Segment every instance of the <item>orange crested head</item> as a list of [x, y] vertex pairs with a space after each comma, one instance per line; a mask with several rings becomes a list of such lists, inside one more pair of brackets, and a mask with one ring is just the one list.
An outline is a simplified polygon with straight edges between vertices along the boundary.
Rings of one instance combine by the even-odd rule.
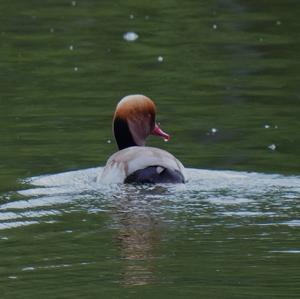
[[113, 129], [116, 140], [120, 149], [126, 148], [130, 146], [141, 146], [145, 145], [145, 141], [147, 137], [151, 134], [160, 136], [167, 140], [171, 137], [162, 131], [159, 126], [155, 121], [156, 107], [153, 101], [149, 98], [143, 95], [130, 95], [123, 98], [118, 104], [116, 108], [113, 120]]

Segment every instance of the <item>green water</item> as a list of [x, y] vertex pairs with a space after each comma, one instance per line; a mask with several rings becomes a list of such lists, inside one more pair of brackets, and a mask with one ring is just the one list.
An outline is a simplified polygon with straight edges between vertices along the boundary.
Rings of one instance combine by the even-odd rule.
[[[29, 204], [36, 196], [27, 197], [14, 191], [27, 188], [21, 180], [33, 176], [101, 166], [116, 149], [111, 132], [111, 120], [116, 103], [126, 94], [141, 93], [153, 98], [158, 108], [158, 118], [163, 129], [173, 136], [168, 144], [151, 137], [147, 143], [168, 150], [181, 160], [186, 167], [293, 175], [300, 175], [299, 102], [300, 2], [292, 0], [155, 1], [80, 1], [48, 0], [42, 1], [0, 0], [0, 218], [1, 222], [0, 239], [0, 298], [154, 298], [284, 298], [300, 298], [299, 192], [274, 187], [273, 193], [258, 193], [250, 197], [238, 188], [238, 198], [251, 198], [251, 203], [239, 201], [229, 205], [207, 202], [207, 195], [198, 190], [185, 196], [182, 205], [167, 198], [162, 190], [156, 189], [158, 200], [149, 200], [149, 190], [124, 191], [118, 196], [90, 193], [57, 197], [45, 196], [46, 208]], [[124, 39], [123, 34], [131, 31], [138, 33], [138, 39], [131, 42]], [[217, 200], [226, 200], [230, 187], [217, 192]]]

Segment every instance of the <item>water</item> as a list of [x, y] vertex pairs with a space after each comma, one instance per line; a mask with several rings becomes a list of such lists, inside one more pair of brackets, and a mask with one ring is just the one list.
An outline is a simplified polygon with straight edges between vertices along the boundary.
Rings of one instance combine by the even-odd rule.
[[127, 185], [100, 185], [96, 183], [102, 167], [29, 178], [23, 183], [32, 185], [12, 195], [0, 207], [0, 239], [8, 264], [1, 269], [2, 279], [7, 287], [8, 297], [15, 297], [28, 281], [33, 284], [21, 293], [23, 298], [34, 296], [63, 297], [105, 296], [110, 297], [150, 297], [157, 292], [160, 297], [212, 296], [216, 292], [222, 292], [221, 297], [248, 298], [261, 294], [271, 298], [275, 294], [280, 297], [287, 298], [299, 293], [298, 258], [300, 251], [298, 233], [300, 224], [299, 211], [300, 177], [229, 171], [187, 169], [189, 182], [184, 185], [131, 186]]
[[[0, 34], [0, 137], [0, 290], [1, 298], [193, 298], [300, 298], [299, 263], [300, 259], [299, 224], [300, 171], [299, 108], [299, 4], [295, 1], [206, 1], [202, 3], [198, 1], [154, 1], [150, 3], [115, 1], [15, 1], [0, 4], [1, 29]], [[111, 119], [117, 100], [130, 93], [142, 93], [154, 99], [158, 107], [158, 120], [165, 131], [172, 136], [168, 143], [151, 136], [147, 144], [168, 150], [181, 160], [188, 169], [189, 181], [186, 185], [128, 186], [96, 184], [96, 179], [107, 159], [115, 150], [111, 129]], [[124, 37], [130, 31], [139, 37], [128, 42]]]

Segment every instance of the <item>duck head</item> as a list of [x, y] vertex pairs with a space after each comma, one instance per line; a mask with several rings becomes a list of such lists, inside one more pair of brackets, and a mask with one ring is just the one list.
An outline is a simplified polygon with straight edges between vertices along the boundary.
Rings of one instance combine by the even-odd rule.
[[113, 120], [113, 130], [116, 141], [120, 150], [132, 146], [144, 146], [146, 138], [151, 134], [159, 136], [167, 140], [171, 139], [169, 135], [161, 130], [160, 126], [155, 122], [156, 107], [153, 101], [144, 95], [129, 95], [120, 100], [116, 108]]

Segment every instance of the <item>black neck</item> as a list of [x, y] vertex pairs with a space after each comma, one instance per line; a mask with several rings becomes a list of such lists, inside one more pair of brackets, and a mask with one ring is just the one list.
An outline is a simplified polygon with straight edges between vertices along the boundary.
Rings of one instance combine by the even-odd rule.
[[118, 117], [117, 116], [114, 120], [113, 127], [115, 138], [118, 145], [119, 150], [120, 150], [133, 146], [137, 146], [137, 145], [134, 141], [130, 131], [128, 125], [126, 121]]

